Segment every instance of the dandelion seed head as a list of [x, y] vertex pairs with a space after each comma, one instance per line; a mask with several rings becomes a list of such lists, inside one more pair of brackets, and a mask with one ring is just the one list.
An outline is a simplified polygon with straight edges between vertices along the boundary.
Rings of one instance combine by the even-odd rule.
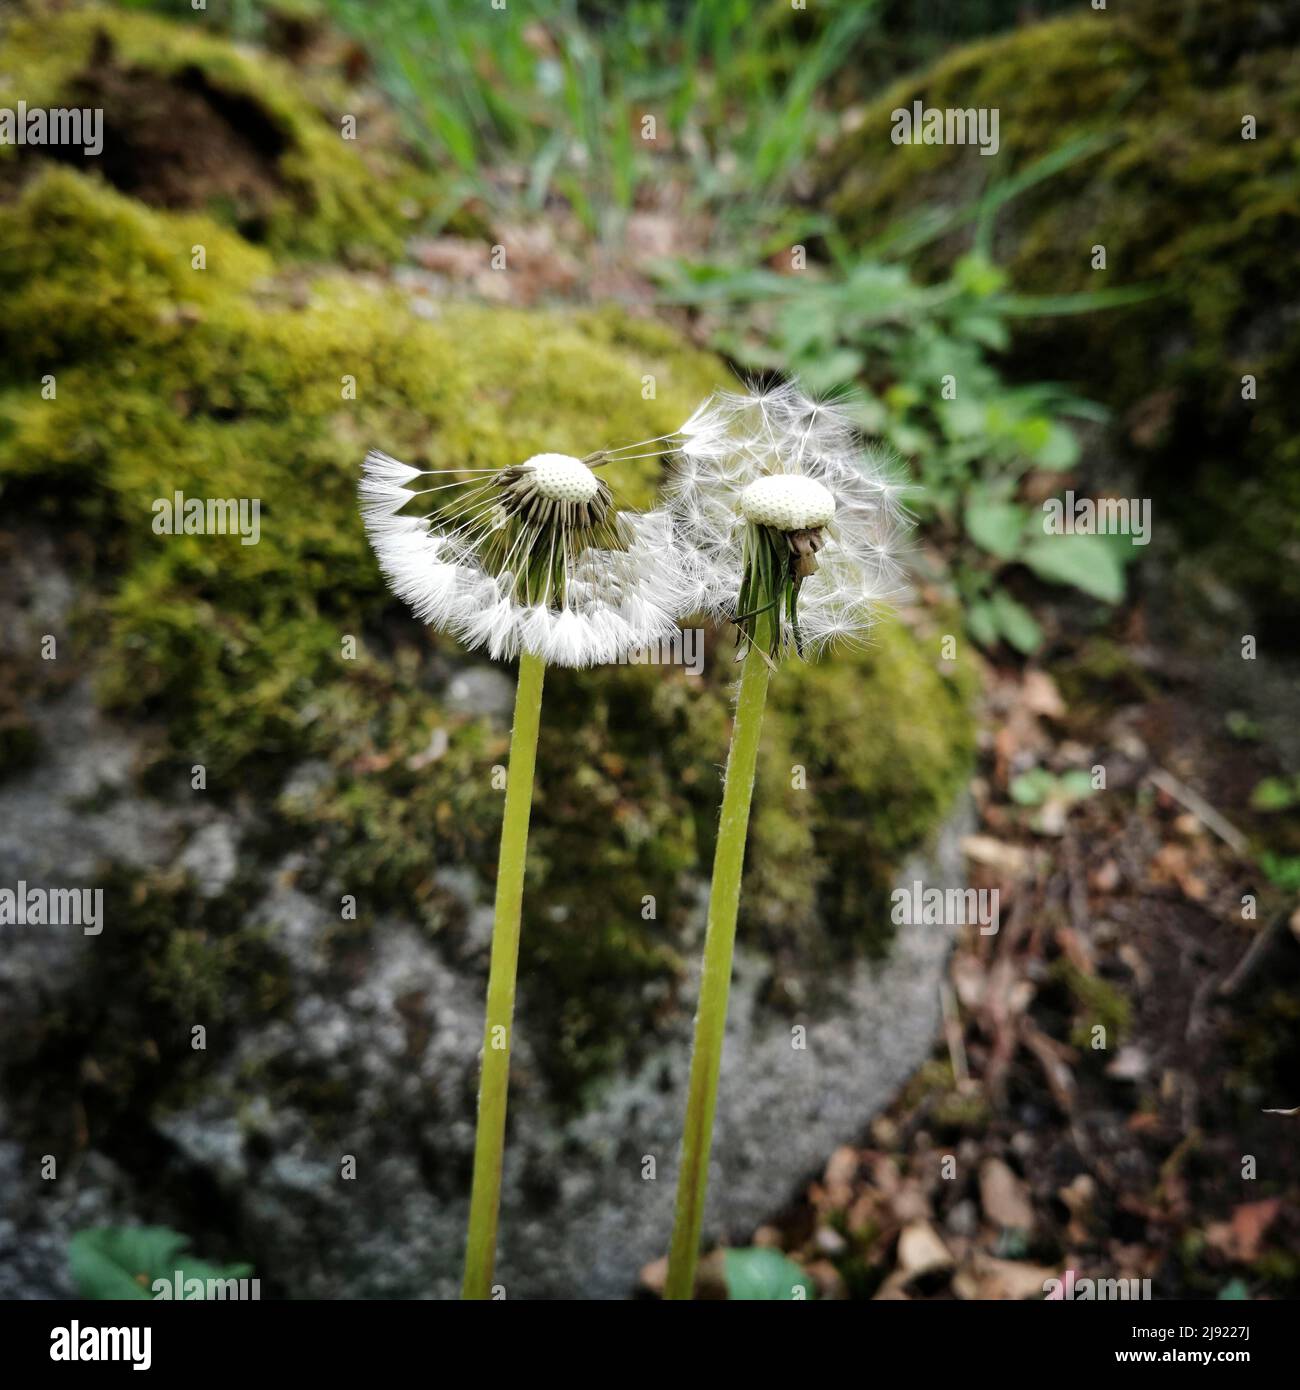
[[575, 503], [588, 503], [596, 497], [599, 489], [599, 480], [593, 470], [579, 460], [570, 456], [556, 453], [547, 453], [532, 456], [521, 466], [533, 474], [538, 493], [544, 498], [558, 502]]
[[785, 475], [777, 474], [758, 478], [746, 485], [739, 494], [738, 504], [741, 514], [750, 522], [786, 532], [820, 528], [828, 524], [836, 512], [834, 495], [814, 478], [797, 474]]
[[808, 656], [835, 644], [857, 645], [866, 637], [880, 611], [904, 592], [899, 555], [908, 527], [896, 465], [886, 451], [862, 444], [851, 420], [831, 403], [810, 398], [795, 382], [771, 388], [717, 393], [702, 404], [678, 433], [681, 441], [669, 487], [669, 512], [680, 557], [683, 609], [735, 622], [750, 641], [763, 623], [774, 655], [792, 646]]
[[359, 489], [363, 520], [381, 569], [394, 593], [409, 604], [418, 618], [501, 660], [530, 652], [552, 665], [585, 666], [614, 661], [631, 649], [659, 640], [673, 629], [684, 586], [672, 562], [671, 523], [666, 513], [643, 515], [618, 510], [609, 484], [580, 459], [557, 453], [537, 454], [519, 465], [493, 470], [418, 470], [376, 451], [365, 459]]

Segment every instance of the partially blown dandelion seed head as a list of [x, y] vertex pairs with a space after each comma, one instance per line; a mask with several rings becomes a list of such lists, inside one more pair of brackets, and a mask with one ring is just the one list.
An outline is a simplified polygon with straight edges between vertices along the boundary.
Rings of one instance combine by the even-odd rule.
[[794, 474], [776, 474], [757, 478], [742, 489], [738, 501], [740, 512], [750, 522], [784, 532], [791, 532], [825, 527], [835, 515], [835, 497], [828, 489], [811, 477]]
[[[418, 470], [374, 450], [365, 459], [359, 490], [363, 521], [382, 570], [393, 592], [411, 606], [417, 617], [502, 660], [528, 651], [551, 665], [579, 667], [613, 661], [666, 635], [673, 627], [681, 590], [671, 563], [670, 520], [665, 513], [642, 515], [617, 509], [610, 486], [583, 460], [556, 453], [537, 454], [518, 465], [496, 470]], [[616, 460], [616, 451], [589, 456], [598, 466]], [[406, 510], [418, 500], [426, 504], [425, 515]], [[418, 479], [438, 477], [434, 486], [419, 486]]]
[[880, 610], [904, 592], [898, 554], [907, 530], [902, 483], [885, 451], [864, 446], [848, 416], [830, 404], [812, 399], [793, 383], [769, 389], [717, 393], [702, 404], [682, 428], [668, 504], [685, 590], [680, 607], [734, 621], [748, 641], [760, 640], [773, 657], [792, 647], [805, 654], [865, 638]]

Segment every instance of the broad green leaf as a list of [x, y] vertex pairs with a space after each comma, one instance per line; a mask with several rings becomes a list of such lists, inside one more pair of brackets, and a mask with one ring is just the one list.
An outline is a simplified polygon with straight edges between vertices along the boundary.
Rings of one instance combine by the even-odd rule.
[[973, 313], [963, 316], [954, 322], [954, 329], [962, 335], [969, 338], [994, 351], [1000, 352], [1006, 350], [1010, 342], [1010, 333], [1001, 320], [991, 315]]
[[965, 524], [968, 535], [983, 549], [1003, 559], [1010, 560], [1020, 552], [1022, 535], [1029, 515], [1026, 509], [1018, 504], [993, 498], [983, 492], [971, 495], [965, 510]]
[[986, 649], [991, 648], [998, 642], [1000, 634], [1000, 625], [992, 602], [988, 600], [980, 600], [971, 604], [967, 611], [967, 624], [973, 638], [978, 645]]
[[961, 288], [979, 297], [986, 297], [1001, 289], [1007, 280], [1006, 273], [984, 257], [974, 254], [962, 256], [955, 264], [953, 278]]
[[1034, 768], [1013, 778], [1009, 785], [1009, 793], [1013, 801], [1020, 805], [1029, 806], [1040, 806], [1052, 793], [1056, 780], [1050, 772], [1042, 768]]
[[1090, 773], [1082, 769], [1070, 769], [1061, 775], [1057, 782], [1058, 792], [1068, 800], [1079, 800], [1091, 795], [1094, 790]]
[[815, 1298], [815, 1290], [811, 1281], [800, 1267], [778, 1250], [760, 1247], [724, 1250], [724, 1269], [729, 1298], [733, 1300], [791, 1301]]
[[1286, 892], [1300, 891], [1300, 856], [1286, 856], [1265, 851], [1260, 854], [1260, 866], [1272, 884]]
[[853, 383], [862, 369], [863, 361], [861, 354], [846, 348], [808, 358], [805, 363], [802, 375], [809, 390], [818, 395]]
[[190, 1242], [187, 1237], [163, 1227], [94, 1228], [74, 1234], [69, 1244], [69, 1258], [72, 1275], [83, 1297], [102, 1300], [151, 1299], [154, 1280], [165, 1279], [170, 1283], [179, 1270], [183, 1279], [235, 1279], [249, 1277], [253, 1268], [245, 1264], [222, 1267], [183, 1253]]
[[1253, 809], [1266, 812], [1286, 810], [1295, 805], [1300, 799], [1300, 786], [1285, 779], [1273, 777], [1268, 777], [1257, 783], [1251, 794], [1250, 803]]
[[1030, 655], [1042, 645], [1043, 633], [1038, 623], [1027, 609], [1004, 591], [998, 589], [990, 600], [997, 629], [1009, 644], [1024, 655]]
[[946, 436], [951, 439], [965, 439], [980, 435], [986, 429], [986, 409], [977, 401], [962, 396], [953, 401], [944, 403], [936, 411]]
[[1051, 426], [1046, 442], [1034, 453], [1034, 461], [1037, 466], [1045, 470], [1058, 472], [1073, 468], [1078, 461], [1080, 454], [1079, 442], [1073, 431], [1061, 424], [1056, 423]]
[[1123, 566], [1119, 551], [1102, 536], [1067, 534], [1056, 536], [1043, 535], [1028, 543], [1020, 556], [1021, 560], [1039, 576], [1051, 582], [1070, 585], [1104, 602], [1117, 603], [1123, 599], [1125, 587]]

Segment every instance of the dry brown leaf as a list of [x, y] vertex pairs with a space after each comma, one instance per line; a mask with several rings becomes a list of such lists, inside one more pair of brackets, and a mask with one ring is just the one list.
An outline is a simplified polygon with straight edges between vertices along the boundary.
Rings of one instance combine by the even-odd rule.
[[981, 1205], [987, 1218], [1000, 1227], [1024, 1231], [1031, 1230], [1035, 1223], [1034, 1212], [1024, 1182], [1001, 1160], [991, 1156], [980, 1166], [979, 1181]]
[[857, 1176], [860, 1158], [859, 1152], [855, 1147], [845, 1145], [838, 1148], [830, 1155], [823, 1176], [823, 1183], [828, 1201], [835, 1206], [844, 1207], [851, 1200], [853, 1185]]
[[909, 1279], [930, 1271], [952, 1267], [953, 1260], [949, 1250], [930, 1224], [925, 1221], [915, 1221], [904, 1228], [899, 1235], [897, 1258], [898, 1269]]
[[929, 1200], [918, 1181], [910, 1177], [904, 1180], [898, 1191], [893, 1194], [890, 1200], [891, 1209], [895, 1218], [900, 1224], [905, 1225], [913, 1221], [929, 1219], [933, 1214]]
[[961, 1298], [992, 1300], [1019, 1300], [1044, 1297], [1046, 1281], [1059, 1277], [1059, 1272], [1049, 1267], [1042, 1267], [1022, 1262], [998, 1259], [976, 1250], [969, 1263], [953, 1280], [953, 1288]]
[[1053, 719], [1060, 719], [1066, 714], [1067, 708], [1052, 677], [1043, 671], [1031, 670], [1025, 672], [1022, 683], [1021, 696], [1026, 707], [1035, 713]]
[[1259, 1258], [1261, 1242], [1281, 1208], [1281, 1198], [1269, 1198], [1235, 1207], [1230, 1221], [1213, 1223], [1205, 1229], [1207, 1243], [1234, 1262], [1249, 1263]]
[[982, 834], [970, 834], [961, 839], [961, 848], [966, 857], [974, 862], [994, 869], [1013, 879], [1024, 878], [1032, 866], [1032, 856], [1024, 846]]

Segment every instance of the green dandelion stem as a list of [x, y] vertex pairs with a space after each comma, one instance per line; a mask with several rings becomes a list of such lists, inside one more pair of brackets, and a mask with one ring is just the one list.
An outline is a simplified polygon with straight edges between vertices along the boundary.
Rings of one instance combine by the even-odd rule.
[[510, 1055], [527, 843], [545, 665], [540, 658], [523, 652], [520, 657], [501, 838], [490, 963], [469, 1222], [462, 1298], [491, 1299], [502, 1176]]
[[706, 1198], [709, 1159], [726, 1020], [745, 846], [770, 668], [763, 634], [757, 634], [743, 662], [740, 690], [726, 770], [719, 831], [715, 851], [703, 967], [696, 1020], [687, 1107], [665, 1297], [674, 1301], [692, 1298]]

